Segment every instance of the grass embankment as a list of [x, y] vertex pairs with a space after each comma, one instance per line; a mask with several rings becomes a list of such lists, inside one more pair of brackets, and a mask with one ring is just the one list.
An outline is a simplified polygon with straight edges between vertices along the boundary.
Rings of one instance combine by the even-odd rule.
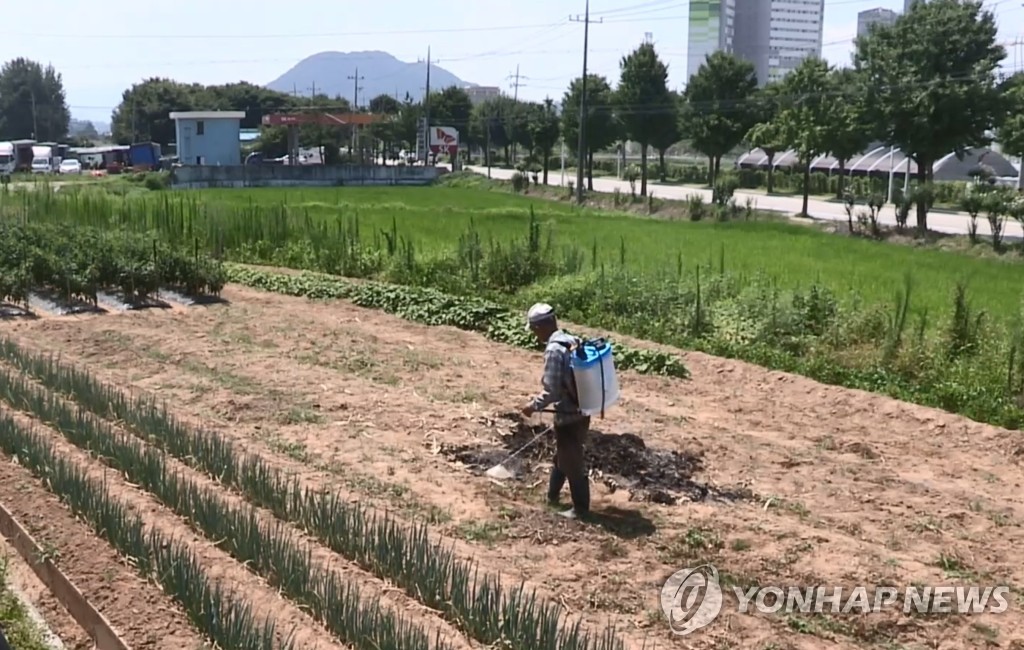
[[24, 604], [11, 591], [8, 585], [8, 558], [0, 556], [0, 627], [10, 647], [19, 650], [49, 650], [50, 646], [46, 642], [44, 633], [32, 619]]
[[487, 297], [518, 310], [537, 298], [552, 302], [571, 320], [652, 340], [739, 358], [833, 383], [870, 390], [964, 414], [975, 419], [1015, 427], [1024, 421], [1024, 328], [1019, 320], [1024, 267], [1010, 258], [988, 259], [837, 236], [802, 226], [775, 221], [683, 222], [647, 219], [481, 189], [409, 188], [214, 190], [121, 198], [99, 193], [44, 194], [9, 202], [14, 211], [35, 218], [156, 230], [172, 241], [199, 240], [234, 261], [271, 264], [435, 288], [449, 293]]

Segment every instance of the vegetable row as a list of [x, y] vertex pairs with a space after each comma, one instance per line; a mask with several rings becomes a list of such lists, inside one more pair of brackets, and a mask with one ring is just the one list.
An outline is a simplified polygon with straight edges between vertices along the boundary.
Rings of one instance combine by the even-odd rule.
[[0, 220], [0, 301], [28, 306], [32, 291], [50, 292], [66, 303], [80, 301], [97, 305], [97, 292], [108, 291], [123, 296], [128, 302], [138, 302], [158, 293], [161, 287], [171, 287], [190, 295], [219, 294], [225, 282], [224, 271], [220, 262], [199, 251], [197, 241], [190, 247], [169, 245], [163, 239], [142, 233], [74, 225]]
[[[429, 325], [446, 325], [483, 334], [492, 340], [523, 348], [535, 348], [536, 338], [524, 330], [522, 318], [501, 305], [481, 299], [449, 295], [433, 289], [373, 282], [353, 281], [342, 277], [310, 272], [291, 274], [274, 272], [226, 262], [224, 268], [228, 281], [263, 290], [314, 299], [346, 299], [359, 306], [382, 310], [405, 319]], [[688, 378], [689, 372], [680, 357], [668, 353], [632, 347], [613, 341], [616, 368], [630, 369], [640, 373]]]
[[[268, 509], [282, 520], [296, 524], [327, 547], [383, 579], [388, 580], [459, 627], [466, 634], [484, 644], [504, 643], [503, 647], [519, 650], [620, 650], [623, 646], [611, 626], [595, 637], [581, 628], [579, 621], [563, 620], [560, 608], [529, 593], [523, 584], [508, 589], [498, 576], [482, 574], [474, 563], [460, 559], [440, 541], [433, 541], [425, 524], [407, 527], [389, 516], [372, 513], [330, 492], [302, 487], [298, 480], [268, 465], [257, 455], [244, 453], [219, 434], [189, 427], [171, 416], [163, 405], [142, 396], [130, 396], [93, 378], [88, 372], [24, 350], [8, 339], [0, 339], [0, 358], [30, 376], [54, 392], [66, 395], [99, 417], [114, 420], [162, 450], [243, 494], [251, 503]], [[226, 523], [209, 522], [209, 535], [232, 539], [234, 527], [250, 530], [254, 527], [227, 511], [217, 510], [216, 518]], [[290, 566], [307, 573], [314, 569], [293, 556], [287, 564], [278, 559], [269, 566]], [[241, 560], [256, 552], [247, 545], [233, 551]], [[156, 473], [155, 461], [125, 461], [125, 466], [149, 466]], [[261, 542], [281, 554], [282, 542], [275, 539]], [[281, 576], [284, 586], [306, 578]], [[117, 459], [116, 449], [102, 449], [102, 455]], [[133, 479], [148, 486], [152, 480], [142, 476]], [[369, 640], [379, 633], [366, 631]], [[402, 647], [427, 647], [413, 643]], [[114, 440], [112, 431], [102, 435]]]
[[75, 408], [56, 394], [32, 382], [6, 366], [0, 366], [0, 397], [14, 408], [25, 410], [56, 429], [72, 443], [93, 453], [114, 469], [124, 473], [126, 479], [146, 490], [210, 540], [217, 540], [217, 545], [309, 612], [339, 639], [361, 650], [397, 650], [406, 648], [450, 650], [450, 646], [437, 640], [432, 642], [421, 628], [394, 614], [375, 600], [362, 595], [355, 585], [315, 562], [288, 525], [277, 521], [265, 524], [253, 507], [235, 507], [215, 491], [203, 487], [170, 467], [163, 452], [117, 430], [84, 409]]
[[226, 591], [202, 567], [196, 556], [187, 546], [154, 530], [148, 530], [140, 516], [126, 504], [111, 495], [105, 485], [86, 476], [80, 467], [61, 456], [43, 435], [15, 420], [10, 413], [0, 411], [0, 449], [8, 455], [17, 456], [18, 464], [39, 478], [78, 516], [120, 553], [128, 558], [141, 576], [155, 579], [167, 594], [180, 604], [193, 624], [220, 647], [242, 650], [290, 650], [293, 646], [290, 640], [275, 643], [275, 626], [272, 620], [257, 621], [243, 595]]

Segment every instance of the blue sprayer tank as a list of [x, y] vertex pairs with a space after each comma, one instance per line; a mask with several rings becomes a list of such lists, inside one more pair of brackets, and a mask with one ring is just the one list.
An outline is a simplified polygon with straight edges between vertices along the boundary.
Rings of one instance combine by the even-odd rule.
[[615, 370], [611, 344], [603, 339], [583, 340], [573, 353], [571, 364], [575, 379], [581, 413], [588, 415], [604, 415], [604, 411], [616, 403], [619, 397], [619, 388]]

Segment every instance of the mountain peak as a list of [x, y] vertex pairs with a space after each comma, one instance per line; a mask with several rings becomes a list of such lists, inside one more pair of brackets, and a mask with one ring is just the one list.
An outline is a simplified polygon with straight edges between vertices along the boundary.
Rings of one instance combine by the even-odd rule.
[[[315, 86], [317, 93], [343, 97], [352, 103], [355, 90], [355, 80], [348, 77], [354, 76], [357, 69], [360, 79], [359, 104], [364, 107], [372, 98], [382, 94], [392, 95], [401, 101], [407, 93], [416, 101], [422, 100], [426, 83], [426, 61], [405, 62], [384, 51], [372, 50], [351, 52], [325, 51], [307, 56], [278, 78], [267, 84], [267, 88], [281, 92], [309, 96]], [[478, 85], [462, 80], [452, 73], [432, 63], [430, 70], [431, 90], [439, 90], [451, 86], [465, 87]]]

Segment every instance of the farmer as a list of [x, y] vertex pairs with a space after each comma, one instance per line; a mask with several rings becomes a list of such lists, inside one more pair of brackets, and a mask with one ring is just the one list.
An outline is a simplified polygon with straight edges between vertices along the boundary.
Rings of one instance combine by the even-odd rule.
[[573, 508], [559, 514], [570, 519], [586, 517], [589, 513], [590, 497], [589, 482], [584, 459], [584, 442], [589, 429], [590, 417], [580, 413], [573, 372], [570, 366], [571, 348], [580, 342], [559, 329], [553, 308], [549, 304], [537, 303], [528, 310], [525, 329], [532, 332], [545, 347], [542, 392], [527, 403], [522, 412], [527, 418], [551, 405], [554, 412], [554, 428], [556, 439], [556, 451], [549, 481], [548, 502], [557, 506], [562, 488], [568, 480]]

